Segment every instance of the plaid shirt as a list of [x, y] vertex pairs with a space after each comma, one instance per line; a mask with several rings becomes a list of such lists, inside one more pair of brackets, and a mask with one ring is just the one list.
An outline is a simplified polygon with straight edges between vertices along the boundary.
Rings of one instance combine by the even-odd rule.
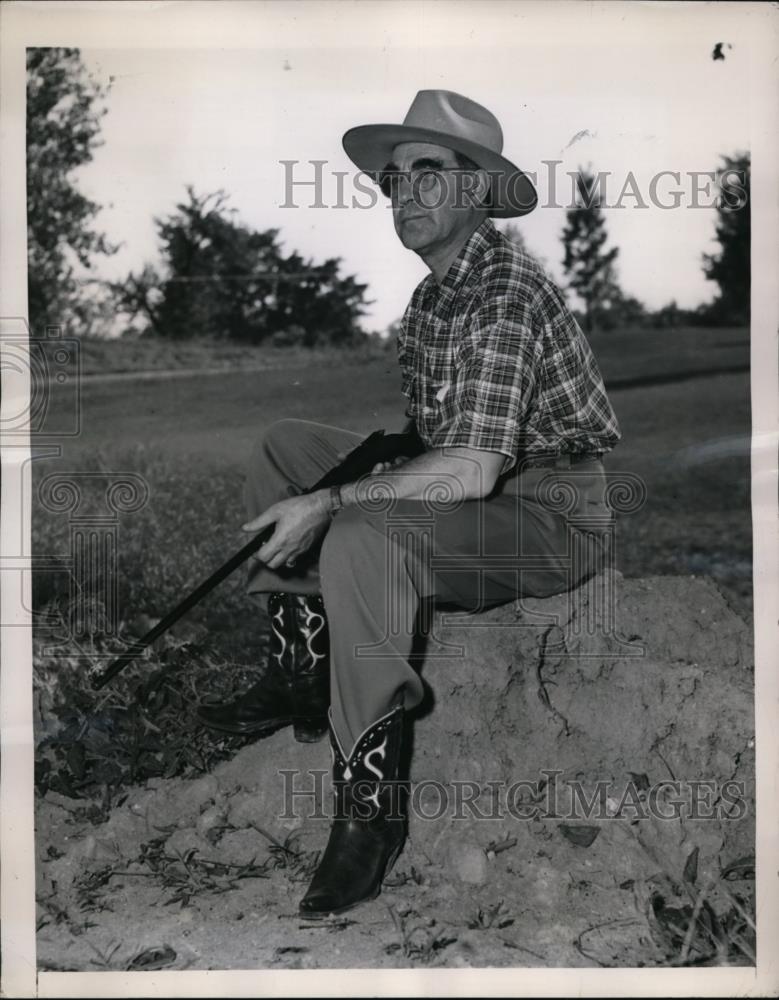
[[547, 278], [533, 259], [497, 231], [488, 218], [471, 236], [439, 286], [431, 273], [417, 286], [405, 313], [397, 343], [403, 391], [410, 401], [406, 415], [414, 420], [421, 438], [429, 448], [466, 447], [506, 455], [502, 474], [513, 468], [519, 456], [567, 454], [610, 451], [621, 437], [598, 367], [588, 343], [555, 285]]

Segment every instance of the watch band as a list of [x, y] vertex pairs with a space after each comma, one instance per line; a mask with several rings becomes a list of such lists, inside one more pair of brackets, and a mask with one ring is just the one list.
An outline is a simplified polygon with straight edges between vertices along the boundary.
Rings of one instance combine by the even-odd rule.
[[330, 488], [330, 516], [334, 517], [338, 512], [344, 508], [339, 485], [332, 485]]

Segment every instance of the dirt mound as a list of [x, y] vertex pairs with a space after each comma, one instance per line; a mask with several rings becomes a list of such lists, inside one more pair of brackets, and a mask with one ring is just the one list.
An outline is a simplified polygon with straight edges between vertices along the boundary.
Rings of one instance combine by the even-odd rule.
[[474, 617], [438, 614], [421, 668], [431, 701], [412, 729], [409, 841], [378, 900], [327, 924], [305, 925], [295, 911], [327, 835], [330, 802], [328, 746], [295, 744], [289, 729], [249, 746], [198, 779], [154, 779], [129, 791], [104, 822], [96, 823], [85, 803], [49, 791], [38, 807], [39, 961], [46, 968], [215, 968], [446, 965], [624, 965], [746, 960], [749, 956], [754, 820], [754, 764], [751, 633], [709, 580], [690, 578], [629, 580], [609, 574], [568, 595], [511, 605]]

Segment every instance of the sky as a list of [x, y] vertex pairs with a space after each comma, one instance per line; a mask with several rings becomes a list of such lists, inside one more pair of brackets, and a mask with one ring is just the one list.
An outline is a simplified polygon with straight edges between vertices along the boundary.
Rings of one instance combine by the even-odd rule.
[[[337, 207], [336, 171], [354, 170], [341, 145], [341, 135], [355, 124], [402, 121], [418, 89], [441, 88], [462, 93], [487, 106], [503, 124], [504, 154], [523, 169], [538, 172], [541, 207], [518, 223], [530, 248], [561, 281], [563, 208], [550, 205], [548, 161], [554, 161], [559, 206], [571, 196], [567, 173], [582, 165], [608, 172], [607, 202], [615, 203], [631, 171], [646, 208], [630, 195], [605, 212], [611, 244], [619, 247], [618, 274], [623, 290], [656, 309], [673, 299], [686, 308], [712, 298], [716, 289], [701, 273], [701, 254], [712, 251], [716, 213], [703, 193], [696, 209], [692, 173], [715, 170], [722, 156], [750, 147], [749, 49], [739, 36], [738, 5], [512, 3], [475, 4], [289, 3], [239, 5], [246, 31], [221, 38], [217, 7], [212, 41], [150, 33], [148, 44], [81, 45], [84, 62], [96, 78], [111, 85], [102, 131], [103, 144], [77, 176], [82, 191], [104, 207], [96, 223], [122, 248], [113, 258], [96, 261], [95, 276], [116, 279], [159, 257], [153, 218], [170, 214], [190, 183], [201, 194], [223, 189], [241, 222], [258, 229], [279, 228], [284, 247], [317, 260], [341, 256], [344, 270], [369, 284], [365, 328], [381, 331], [402, 314], [412, 290], [427, 271], [422, 261], [398, 243], [386, 202], [381, 199], [371, 208]], [[295, 207], [286, 207], [284, 160], [297, 160], [294, 179], [312, 178], [311, 160], [325, 160], [324, 207], [313, 207], [310, 187], [294, 188]], [[649, 181], [661, 171], [679, 172], [680, 184], [666, 174], [656, 189], [667, 205], [679, 189], [679, 208], [666, 209], [650, 204]], [[710, 58], [716, 42], [728, 43], [723, 61]], [[345, 190], [347, 206], [353, 192], [347, 177]]]

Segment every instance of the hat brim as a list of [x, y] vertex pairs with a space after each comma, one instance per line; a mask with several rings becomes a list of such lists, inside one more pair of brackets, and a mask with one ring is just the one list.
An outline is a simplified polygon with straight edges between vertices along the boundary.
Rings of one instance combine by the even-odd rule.
[[537, 205], [537, 196], [534, 185], [528, 176], [508, 159], [478, 143], [440, 131], [400, 125], [372, 124], [353, 128], [346, 132], [342, 140], [345, 151], [354, 164], [366, 173], [379, 174], [391, 160], [393, 151], [398, 144], [408, 142], [426, 142], [442, 146], [464, 154], [490, 173], [492, 180], [492, 205], [488, 214], [500, 218], [517, 217], [530, 213]]

